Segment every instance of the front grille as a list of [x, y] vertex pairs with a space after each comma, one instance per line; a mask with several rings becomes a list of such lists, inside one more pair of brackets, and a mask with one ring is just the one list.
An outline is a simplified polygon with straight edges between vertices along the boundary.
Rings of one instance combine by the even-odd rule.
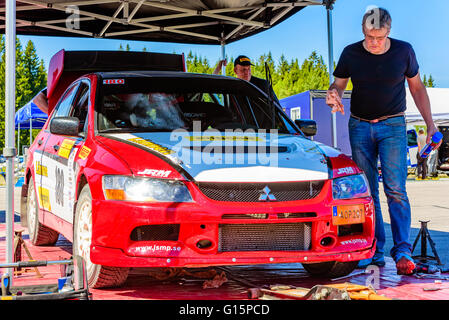
[[132, 241], [176, 241], [178, 240], [180, 225], [178, 224], [163, 224], [161, 225], [148, 225], [140, 226], [134, 229], [131, 233], [130, 237]]
[[222, 214], [222, 219], [267, 219], [269, 215], [267, 214], [224, 214], [223, 216]]
[[[259, 213], [255, 213], [251, 214], [250, 213], [246, 214], [224, 214], [222, 215], [222, 219], [268, 219], [269, 215], [270, 214]], [[278, 213], [276, 214], [278, 219], [286, 219], [301, 218], [305, 218], [316, 217], [317, 215], [316, 213], [312, 212], [302, 212], [300, 213]]]
[[311, 228], [312, 223], [308, 222], [304, 223], [291, 223], [269, 224], [223, 224], [219, 225], [219, 252], [254, 251], [301, 251], [310, 250], [311, 242]]
[[316, 217], [317, 215], [316, 213], [312, 212], [303, 212], [301, 213], [278, 213], [277, 215], [279, 219], [283, 219], [300, 218], [305, 218]]
[[[225, 183], [203, 182], [196, 183], [204, 195], [211, 199], [219, 201], [238, 202], [260, 202], [261, 196], [274, 196], [276, 201], [283, 201], [306, 200], [315, 198], [321, 191], [325, 181], [306, 181], [302, 182], [289, 182], [267, 183]], [[268, 187], [269, 191], [268, 193], [266, 187]]]

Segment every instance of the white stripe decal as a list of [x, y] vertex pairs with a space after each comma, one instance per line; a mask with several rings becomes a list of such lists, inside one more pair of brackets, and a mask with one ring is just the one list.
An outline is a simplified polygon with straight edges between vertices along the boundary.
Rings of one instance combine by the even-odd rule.
[[201, 172], [196, 176], [194, 177], [196, 181], [201, 182], [274, 182], [297, 181], [324, 180], [328, 179], [328, 174], [324, 172], [315, 171], [303, 169], [288, 168], [268, 167], [257, 166], [255, 167], [225, 168], [221, 169], [205, 170]]

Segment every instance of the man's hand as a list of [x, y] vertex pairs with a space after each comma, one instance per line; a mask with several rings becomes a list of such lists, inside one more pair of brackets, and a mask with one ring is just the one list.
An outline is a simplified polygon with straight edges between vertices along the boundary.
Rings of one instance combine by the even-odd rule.
[[[434, 124], [433, 122], [432, 125], [428, 126], [427, 127], [427, 133], [426, 144], [430, 143], [432, 137], [438, 130]], [[440, 141], [434, 149], [435, 149], [439, 148], [442, 143], [442, 140], [440, 140]]]
[[223, 66], [226, 66], [227, 64], [227, 60], [225, 59], [221, 60], [219, 60], [215, 69], [213, 72], [213, 74], [217, 75], [221, 74]]
[[227, 65], [227, 61], [225, 58], [224, 60], [220, 60], [218, 63], [218, 64], [220, 67], [221, 69], [222, 67]]
[[332, 109], [332, 113], [334, 113], [338, 111], [344, 114], [344, 105], [343, 105], [340, 97], [336, 89], [330, 89], [332, 90], [328, 90], [326, 96], [326, 104], [328, 104]]

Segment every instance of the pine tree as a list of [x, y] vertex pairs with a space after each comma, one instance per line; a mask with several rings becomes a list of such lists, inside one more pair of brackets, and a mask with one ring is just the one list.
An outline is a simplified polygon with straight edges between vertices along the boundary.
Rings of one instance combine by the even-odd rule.
[[[27, 103], [41, 90], [46, 86], [47, 73], [45, 69], [43, 60], [38, 58], [34, 44], [32, 41], [28, 41], [24, 51], [18, 38], [16, 40], [16, 104], [15, 109], [16, 111], [22, 107]], [[2, 55], [0, 65], [0, 148], [3, 149], [5, 136], [5, 120], [4, 116], [5, 112], [5, 46], [4, 37], [0, 37], [0, 48]], [[21, 145], [30, 144], [29, 131], [27, 130], [20, 130], [20, 137]], [[39, 131], [39, 129], [33, 130], [33, 137], [35, 137]]]
[[429, 75], [429, 77], [427, 83], [427, 87], [432, 88], [436, 87], [435, 86], [435, 83], [433, 78], [432, 75]]

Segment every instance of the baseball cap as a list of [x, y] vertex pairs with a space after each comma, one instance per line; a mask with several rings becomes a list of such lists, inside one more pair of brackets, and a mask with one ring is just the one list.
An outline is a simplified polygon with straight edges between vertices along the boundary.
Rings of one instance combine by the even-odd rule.
[[234, 65], [238, 65], [237, 64], [244, 66], [253, 65], [248, 57], [243, 55], [239, 55], [234, 61]]

